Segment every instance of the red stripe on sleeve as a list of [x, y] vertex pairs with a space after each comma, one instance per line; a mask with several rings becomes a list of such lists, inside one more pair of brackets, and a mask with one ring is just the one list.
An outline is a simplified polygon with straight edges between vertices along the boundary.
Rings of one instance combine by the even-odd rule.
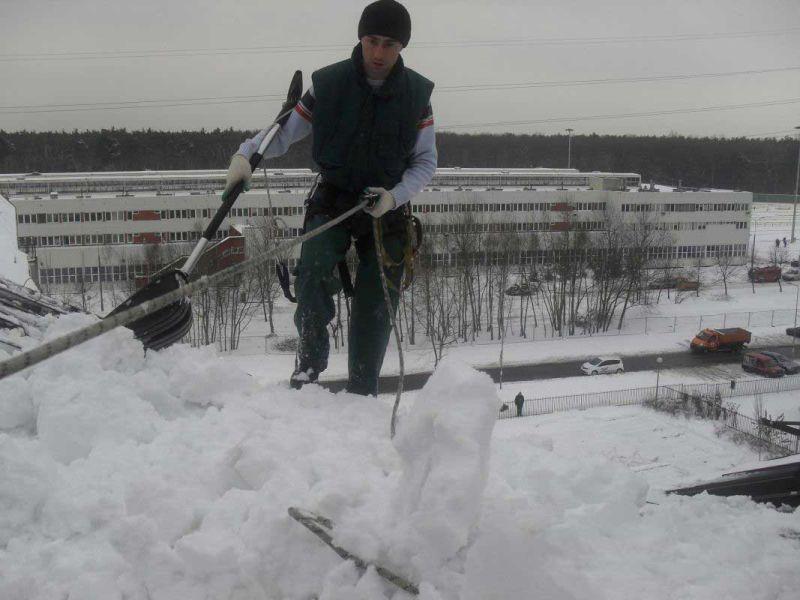
[[300, 102], [295, 107], [295, 111], [303, 118], [310, 123], [312, 120], [312, 115], [310, 111]]

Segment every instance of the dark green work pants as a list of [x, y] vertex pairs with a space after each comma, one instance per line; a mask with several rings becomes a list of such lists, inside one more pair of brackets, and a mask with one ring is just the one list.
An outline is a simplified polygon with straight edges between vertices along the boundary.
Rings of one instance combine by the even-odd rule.
[[[299, 335], [298, 357], [301, 369], [312, 368], [319, 373], [326, 369], [330, 346], [327, 325], [336, 316], [333, 296], [340, 286], [333, 272], [339, 262], [344, 259], [354, 236], [353, 229], [346, 221], [303, 244], [295, 282], [297, 305], [294, 319]], [[361, 226], [361, 233], [354, 239], [359, 262], [355, 282], [348, 338], [349, 350], [348, 360], [349, 374], [347, 391], [363, 395], [377, 395], [378, 379], [391, 331], [391, 323], [386, 308], [372, 232], [367, 228]], [[400, 231], [384, 234], [383, 247], [393, 263], [400, 263], [403, 257], [405, 234]], [[398, 292], [403, 271], [403, 266], [384, 267], [389, 284], [389, 289], [393, 310], [397, 310]], [[311, 231], [330, 220], [328, 215], [318, 214], [308, 218], [305, 231]], [[370, 226], [372, 217], [362, 214], [352, 219], [369, 219]]]

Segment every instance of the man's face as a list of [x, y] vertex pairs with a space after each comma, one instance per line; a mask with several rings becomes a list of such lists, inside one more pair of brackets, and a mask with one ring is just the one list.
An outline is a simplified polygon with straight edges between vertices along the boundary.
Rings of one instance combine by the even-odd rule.
[[400, 42], [388, 37], [377, 35], [368, 35], [361, 38], [364, 66], [367, 78], [372, 79], [382, 80], [386, 78], [397, 61], [403, 47]]

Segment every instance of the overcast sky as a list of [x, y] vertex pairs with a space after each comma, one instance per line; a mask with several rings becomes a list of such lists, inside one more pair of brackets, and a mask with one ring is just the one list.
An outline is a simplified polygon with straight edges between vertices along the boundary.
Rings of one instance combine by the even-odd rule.
[[[787, 134], [800, 122], [800, 0], [407, 0], [412, 19], [412, 40], [404, 55], [407, 64], [436, 82], [433, 104], [439, 130], [555, 133], [571, 127], [578, 133], [723, 135]], [[8, 131], [116, 127], [175, 130], [224, 127], [261, 128], [274, 116], [294, 69], [302, 69], [308, 82], [312, 70], [349, 56], [364, 1], [347, 0], [305, 0], [301, 2], [257, 0], [0, 0], [0, 129]], [[565, 82], [716, 74], [684, 79], [578, 85], [551, 85]], [[684, 112], [690, 110], [755, 104], [737, 109]], [[618, 115], [668, 112], [672, 113], [623, 118]]]

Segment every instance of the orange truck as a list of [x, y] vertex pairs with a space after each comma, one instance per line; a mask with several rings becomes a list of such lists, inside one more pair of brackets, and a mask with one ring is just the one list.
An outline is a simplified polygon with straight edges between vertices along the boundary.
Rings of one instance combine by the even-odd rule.
[[721, 351], [725, 351], [738, 352], [747, 344], [751, 342], [751, 332], [742, 328], [730, 328], [714, 329], [706, 328], [697, 334], [693, 339], [691, 343], [691, 351], [694, 353], [701, 353]]

